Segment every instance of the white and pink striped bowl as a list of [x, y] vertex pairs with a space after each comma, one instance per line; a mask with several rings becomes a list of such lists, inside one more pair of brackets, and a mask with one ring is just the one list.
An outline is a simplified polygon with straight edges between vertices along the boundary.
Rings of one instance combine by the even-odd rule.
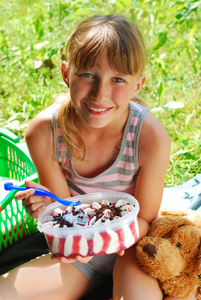
[[70, 258], [79, 255], [83, 257], [115, 253], [128, 248], [136, 242], [139, 236], [137, 217], [139, 210], [139, 205], [137, 200], [129, 194], [116, 192], [111, 192], [109, 193], [96, 193], [73, 197], [75, 201], [79, 201], [83, 203], [91, 204], [95, 202], [101, 203], [103, 199], [108, 201], [114, 203], [121, 199], [128, 201], [130, 204], [134, 205], [134, 209], [129, 213], [119, 219], [104, 223], [80, 227], [66, 227], [60, 228], [48, 227], [44, 225], [45, 216], [53, 214], [55, 208], [65, 209], [65, 206], [58, 203], [54, 203], [50, 205], [39, 215], [38, 222], [38, 227], [39, 231], [43, 232], [47, 241], [50, 251], [58, 256], [64, 256]]

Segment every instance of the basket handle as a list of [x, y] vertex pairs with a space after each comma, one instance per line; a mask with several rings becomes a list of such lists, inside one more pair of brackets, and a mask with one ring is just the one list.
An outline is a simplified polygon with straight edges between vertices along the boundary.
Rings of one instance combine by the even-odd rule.
[[9, 140], [16, 144], [17, 143], [21, 142], [20, 141], [19, 137], [12, 132], [6, 128], [0, 128], [0, 136], [4, 137]]
[[[0, 213], [4, 210], [7, 205], [12, 201], [12, 197], [15, 195], [16, 191], [15, 190], [11, 190], [13, 191], [10, 191], [2, 201], [0, 201]], [[39, 174], [35, 173], [26, 178], [26, 180], [28, 180], [38, 183], [38, 175]], [[19, 182], [19, 186], [25, 186], [24, 181], [25, 180], [23, 180]]]

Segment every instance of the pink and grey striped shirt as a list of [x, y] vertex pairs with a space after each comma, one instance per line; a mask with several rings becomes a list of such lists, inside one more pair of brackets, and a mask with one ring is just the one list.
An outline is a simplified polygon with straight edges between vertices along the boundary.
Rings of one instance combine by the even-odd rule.
[[134, 196], [137, 176], [139, 170], [138, 161], [138, 145], [141, 127], [145, 116], [148, 109], [140, 105], [130, 101], [129, 106], [129, 116], [125, 128], [118, 155], [112, 165], [106, 170], [97, 176], [92, 178], [86, 178], [79, 175], [74, 169], [70, 150], [68, 149], [68, 145], [63, 142], [63, 137], [61, 129], [56, 126], [56, 118], [54, 113], [53, 118], [53, 129], [55, 144], [56, 159], [60, 164], [63, 163], [72, 171], [70, 175], [66, 170], [63, 169], [72, 197], [73, 196], [84, 194], [100, 192], [111, 192], [111, 191], [128, 193]]

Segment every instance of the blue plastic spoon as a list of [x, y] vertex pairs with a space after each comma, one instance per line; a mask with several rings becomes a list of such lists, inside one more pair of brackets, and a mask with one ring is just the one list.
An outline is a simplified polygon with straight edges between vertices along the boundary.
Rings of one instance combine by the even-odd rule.
[[35, 191], [34, 195], [38, 195], [51, 197], [52, 198], [58, 202], [64, 205], [69, 206], [76, 206], [81, 204], [81, 202], [76, 202], [71, 200], [67, 200], [71, 198], [63, 199], [50, 192], [46, 190], [37, 188], [29, 187], [24, 187], [14, 186], [13, 183], [9, 182], [8, 182], [4, 184], [4, 189], [8, 191], [9, 190], [14, 190], [23, 191], [29, 189], [33, 189]]

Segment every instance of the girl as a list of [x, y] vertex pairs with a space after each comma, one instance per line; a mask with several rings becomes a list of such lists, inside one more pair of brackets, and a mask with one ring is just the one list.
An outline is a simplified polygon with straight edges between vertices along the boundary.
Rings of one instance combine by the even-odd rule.
[[[79, 194], [103, 191], [122, 191], [134, 195], [139, 202], [140, 208], [138, 221], [139, 225], [140, 237], [146, 235], [150, 223], [157, 217], [162, 197], [166, 173], [169, 160], [170, 144], [169, 138], [164, 128], [151, 114], [148, 109], [135, 102], [135, 98], [144, 84], [145, 80], [144, 71], [146, 63], [146, 51], [141, 34], [137, 26], [122, 16], [110, 15], [91, 17], [80, 24], [70, 38], [68, 42], [66, 55], [67, 61], [62, 62], [62, 72], [63, 78], [70, 91], [70, 98], [60, 104], [56, 103], [41, 113], [32, 120], [26, 131], [26, 139], [31, 155], [39, 176], [40, 184], [59, 196], [65, 198]], [[7, 299], [79, 299], [103, 282], [107, 275], [113, 273], [114, 286], [113, 291], [113, 299], [118, 300], [123, 299], [133, 300], [150, 299], [159, 300], [163, 299], [163, 295], [156, 280], [145, 274], [137, 264], [135, 256], [135, 245], [123, 253], [93, 257], [69, 259], [64, 257], [52, 260], [49, 254], [27, 263], [20, 268], [12, 270], [7, 277], [1, 277], [4, 288], [0, 293]], [[33, 189], [16, 193], [16, 199], [24, 199], [23, 204], [30, 215], [35, 218], [53, 200], [49, 198], [33, 196]], [[28, 187], [41, 186], [31, 182], [25, 182]], [[189, 299], [196, 299], [193, 294]]]

